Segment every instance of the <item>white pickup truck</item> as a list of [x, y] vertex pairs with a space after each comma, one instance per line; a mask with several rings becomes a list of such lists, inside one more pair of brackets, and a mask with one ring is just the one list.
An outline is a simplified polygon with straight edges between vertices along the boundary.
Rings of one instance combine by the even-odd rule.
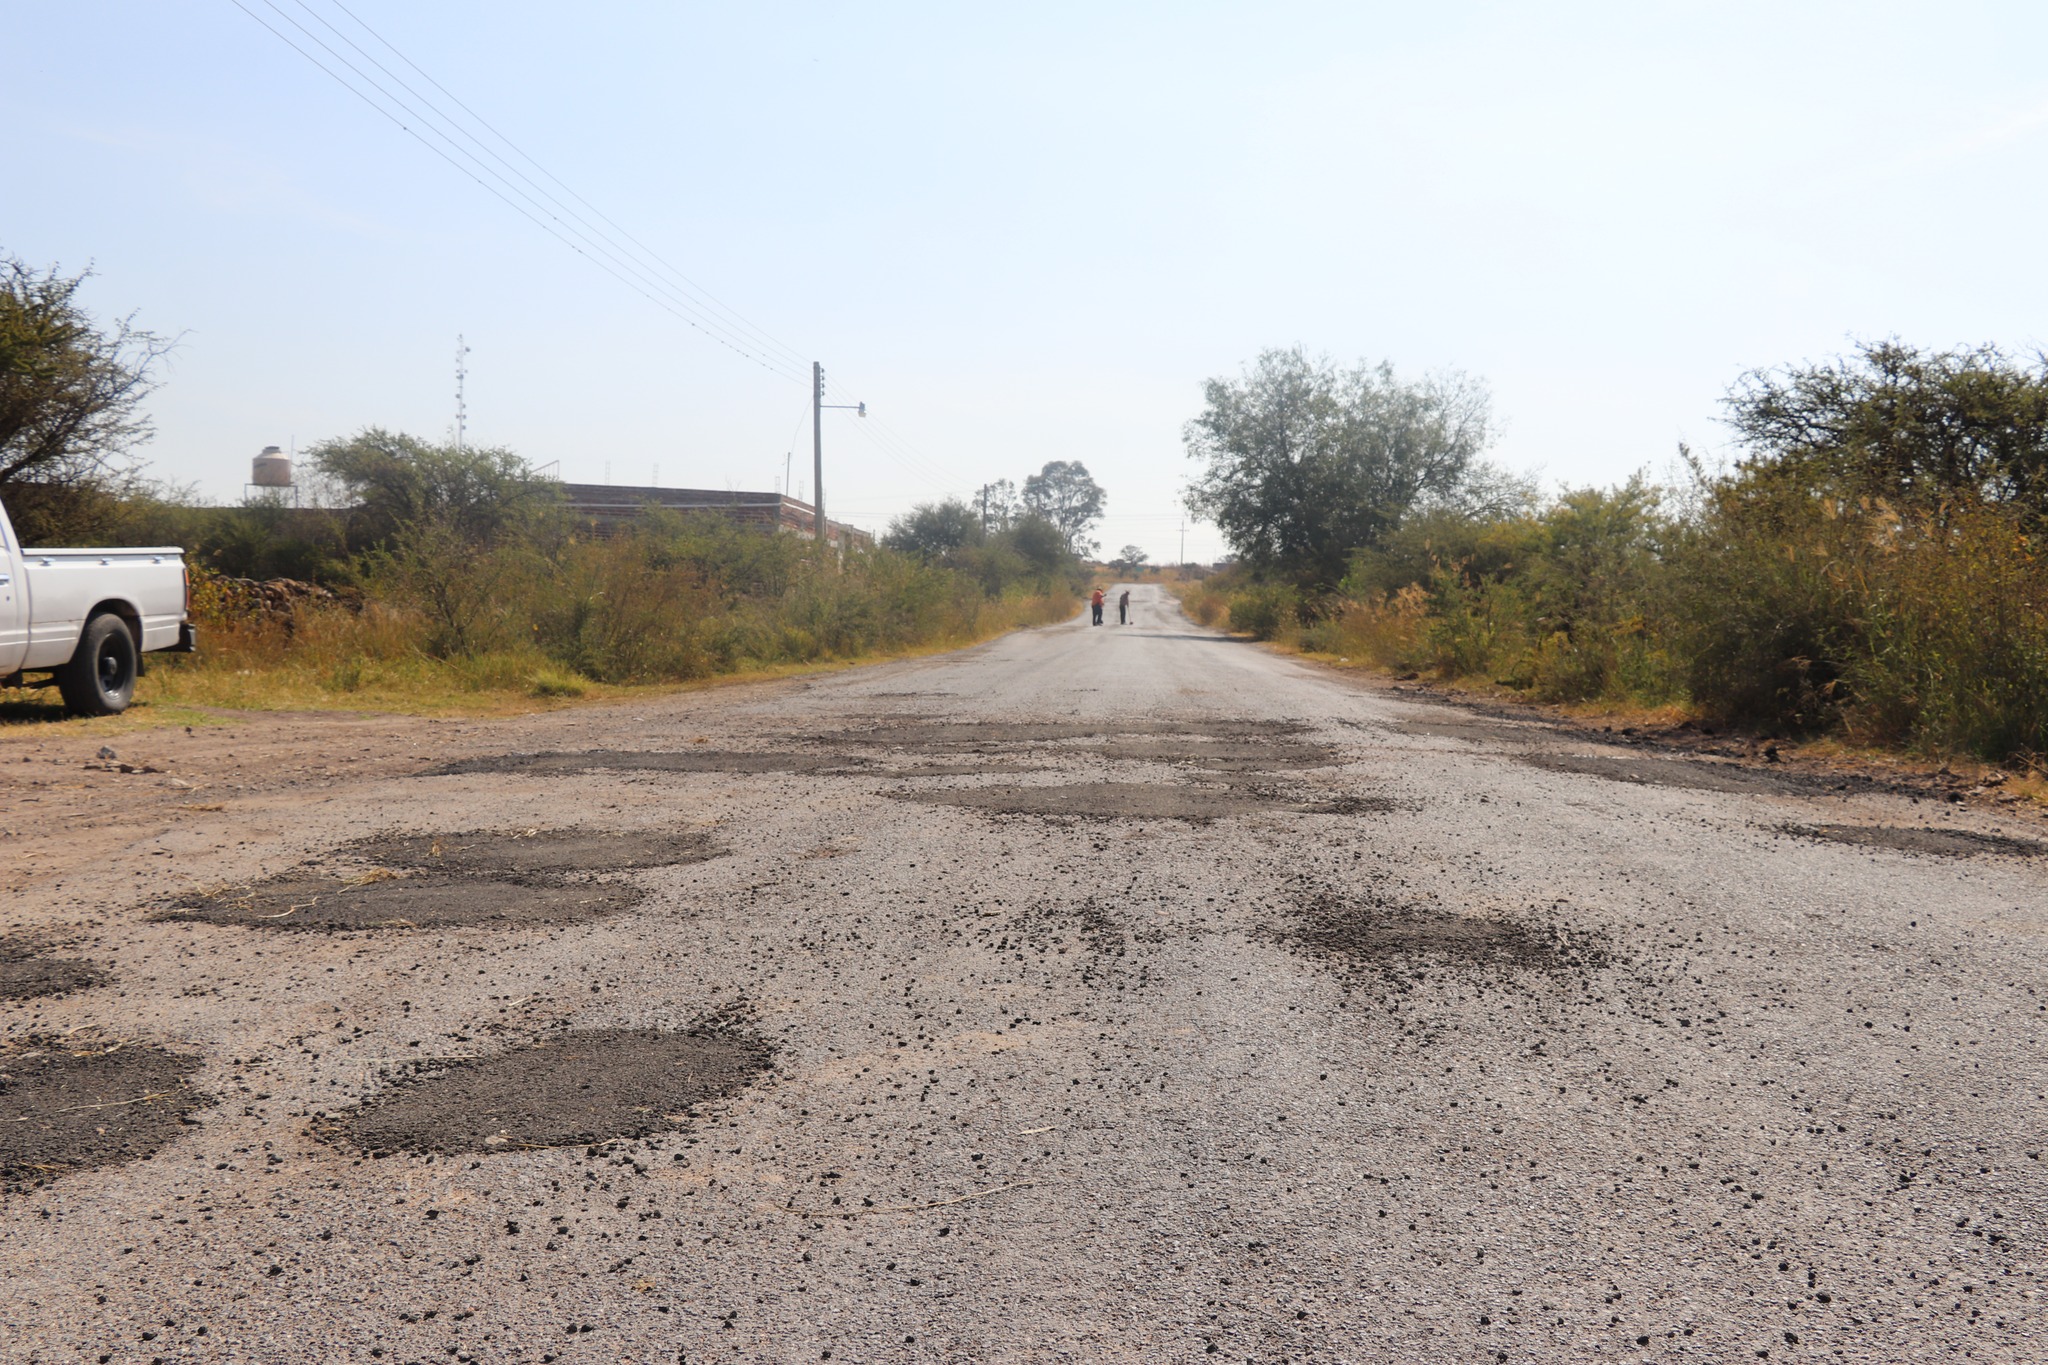
[[0, 685], [24, 686], [27, 673], [49, 673], [72, 714], [110, 716], [127, 708], [147, 651], [193, 652], [197, 639], [188, 618], [188, 583], [182, 550], [175, 547], [103, 549], [26, 549], [19, 545], [4, 507], [0, 505]]

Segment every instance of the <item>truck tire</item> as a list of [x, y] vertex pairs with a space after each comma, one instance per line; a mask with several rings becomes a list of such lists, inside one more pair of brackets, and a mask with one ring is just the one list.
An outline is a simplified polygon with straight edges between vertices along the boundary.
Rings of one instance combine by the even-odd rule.
[[113, 613], [100, 613], [88, 619], [72, 659], [56, 672], [57, 684], [68, 711], [77, 716], [103, 716], [117, 714], [126, 709], [132, 698], [138, 673], [138, 653], [136, 643], [125, 622]]

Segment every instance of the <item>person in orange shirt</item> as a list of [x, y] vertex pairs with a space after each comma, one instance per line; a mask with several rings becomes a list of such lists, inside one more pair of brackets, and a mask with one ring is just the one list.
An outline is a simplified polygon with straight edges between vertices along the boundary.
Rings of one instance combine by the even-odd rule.
[[1091, 599], [1092, 611], [1092, 625], [1099, 626], [1104, 623], [1104, 610], [1105, 594], [1099, 587], [1093, 591]]

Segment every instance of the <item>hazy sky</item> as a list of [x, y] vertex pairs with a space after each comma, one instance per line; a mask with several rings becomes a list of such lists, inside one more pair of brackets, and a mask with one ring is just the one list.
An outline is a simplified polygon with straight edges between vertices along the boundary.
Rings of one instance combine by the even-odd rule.
[[[827, 414], [827, 495], [835, 515], [875, 528], [910, 504], [1067, 458], [1085, 461], [1109, 493], [1102, 543], [1177, 555], [1178, 491], [1191, 469], [1180, 440], [1202, 383], [1274, 345], [1476, 374], [1493, 387], [1502, 462], [1576, 484], [1665, 470], [1678, 440], [1718, 448], [1717, 398], [1744, 368], [1834, 355], [1859, 337], [2034, 348], [2048, 329], [2048, 282], [2037, 246], [2048, 220], [2048, 7], [2035, 3], [1625, 3], [779, 5], [340, 0], [363, 21], [624, 230], [877, 415]], [[717, 344], [572, 252], [312, 66], [227, 0], [0, 0], [9, 75], [0, 85], [0, 252], [97, 271], [89, 303], [185, 339], [154, 406], [151, 473], [232, 500], [257, 449], [383, 425], [441, 438], [452, 425], [455, 336], [469, 338], [469, 433], [586, 481], [773, 489], [789, 451], [808, 485], [807, 387]], [[241, 0], [327, 61], [286, 15], [348, 52], [316, 13], [447, 104], [331, 0]], [[1192, 528], [1190, 558], [1219, 553], [1214, 532]]]

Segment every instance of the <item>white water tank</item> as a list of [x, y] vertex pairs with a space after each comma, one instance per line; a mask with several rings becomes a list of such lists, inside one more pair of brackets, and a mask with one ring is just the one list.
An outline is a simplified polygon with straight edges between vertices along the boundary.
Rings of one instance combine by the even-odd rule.
[[287, 488], [293, 486], [292, 461], [277, 446], [265, 446], [253, 462], [251, 482], [256, 486], [270, 488]]

